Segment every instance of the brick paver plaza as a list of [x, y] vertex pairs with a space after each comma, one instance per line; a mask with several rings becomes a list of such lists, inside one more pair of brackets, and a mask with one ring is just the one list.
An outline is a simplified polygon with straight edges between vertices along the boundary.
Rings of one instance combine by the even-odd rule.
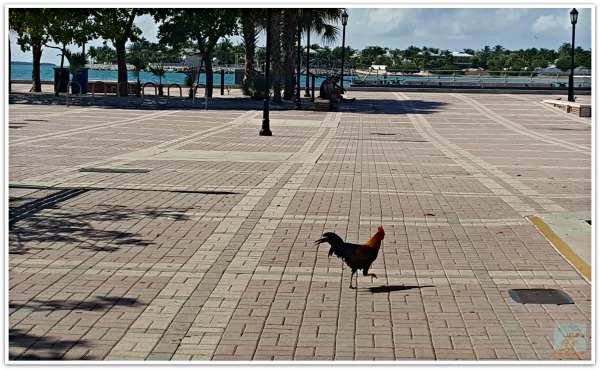
[[[260, 137], [261, 109], [142, 109], [84, 106], [17, 104], [9, 105], [9, 202], [8, 301], [9, 359], [14, 360], [400, 360], [591, 360], [592, 286], [554, 248], [526, 216], [591, 210], [591, 119], [574, 116], [542, 103], [544, 95], [391, 92], [350, 92], [358, 101], [334, 112], [322, 112], [273, 109], [270, 114], [273, 137]], [[349, 268], [327, 254], [329, 246], [312, 246], [324, 231], [334, 231], [350, 242], [366, 242], [381, 224], [387, 234], [381, 253], [371, 269], [379, 279], [358, 277], [359, 290], [348, 290]], [[518, 304], [508, 294], [509, 288], [557, 288], [569, 293], [575, 304]], [[555, 350], [555, 322], [584, 325], [588, 349], [570, 354]]]

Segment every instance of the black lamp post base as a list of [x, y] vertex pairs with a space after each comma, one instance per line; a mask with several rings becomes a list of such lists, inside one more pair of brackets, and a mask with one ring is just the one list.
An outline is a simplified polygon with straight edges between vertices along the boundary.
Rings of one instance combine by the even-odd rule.
[[264, 128], [259, 132], [259, 136], [272, 136], [272, 133], [270, 129], [266, 129]]

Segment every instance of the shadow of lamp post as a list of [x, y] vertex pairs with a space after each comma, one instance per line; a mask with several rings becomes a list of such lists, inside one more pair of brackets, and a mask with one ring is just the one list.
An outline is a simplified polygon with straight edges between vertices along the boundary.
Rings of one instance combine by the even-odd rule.
[[300, 82], [301, 60], [301, 33], [302, 23], [303, 9], [299, 7], [297, 15], [297, 35], [298, 41], [297, 62], [297, 66], [296, 97], [296, 110], [302, 110], [301, 104], [300, 89]]
[[574, 63], [575, 49], [574, 45], [575, 39], [575, 26], [577, 22], [578, 12], [574, 7], [570, 13], [572, 28], [571, 63], [571, 72], [569, 76], [568, 99], [569, 102], [575, 102], [574, 95]]
[[342, 19], [343, 30], [342, 45], [342, 51], [341, 72], [341, 77], [340, 86], [343, 92], [344, 84], [344, 71], [345, 49], [345, 34], [346, 26], [348, 22], [348, 15], [346, 11], [345, 9], [341, 17]]
[[266, 39], [266, 43], [265, 70], [265, 88], [264, 95], [263, 114], [262, 127], [259, 136], [272, 136], [272, 133], [270, 129], [269, 110], [269, 99], [270, 81], [269, 77], [270, 69], [271, 38], [272, 18], [272, 9], [268, 8], [267, 11], [267, 20]]

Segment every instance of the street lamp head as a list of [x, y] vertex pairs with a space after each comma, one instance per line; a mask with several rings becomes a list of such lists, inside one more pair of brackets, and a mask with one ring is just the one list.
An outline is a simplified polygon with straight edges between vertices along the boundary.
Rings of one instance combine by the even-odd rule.
[[577, 22], [578, 16], [578, 12], [574, 7], [570, 13], [571, 20], [571, 24], [575, 25]]
[[342, 25], [345, 27], [348, 23], [348, 15], [345, 9], [341, 16], [342, 21]]

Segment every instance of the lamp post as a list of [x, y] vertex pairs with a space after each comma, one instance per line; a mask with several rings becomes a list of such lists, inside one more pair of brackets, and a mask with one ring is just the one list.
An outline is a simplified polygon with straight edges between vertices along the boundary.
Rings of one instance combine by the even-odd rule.
[[348, 22], [348, 15], [346, 11], [345, 9], [341, 17], [342, 19], [343, 30], [342, 47], [342, 52], [341, 73], [341, 77], [340, 86], [343, 92], [344, 82], [344, 71], [345, 49], [345, 32], [346, 26]]
[[300, 97], [300, 82], [301, 60], [301, 25], [302, 21], [303, 9], [299, 7], [297, 15], [297, 34], [298, 42], [297, 61], [297, 65], [296, 98], [296, 110], [302, 110], [301, 104]]
[[262, 127], [259, 136], [272, 136], [272, 133], [270, 129], [269, 110], [269, 98], [270, 82], [269, 80], [270, 68], [271, 36], [272, 18], [272, 9], [268, 8], [267, 11], [266, 49], [265, 64], [265, 88], [264, 95], [263, 114]]
[[307, 53], [306, 74], [306, 88], [304, 96], [307, 97], [311, 97], [309, 86], [309, 70], [310, 48], [310, 16], [311, 14], [309, 10], [307, 10], [307, 14], [309, 19], [309, 21], [307, 24]]
[[577, 22], [578, 12], [574, 7], [570, 13], [571, 22], [572, 26], [572, 37], [571, 60], [571, 72], [569, 76], [568, 99], [569, 102], [575, 102], [574, 95], [574, 79], [575, 49], [574, 45], [575, 39], [575, 26]]

